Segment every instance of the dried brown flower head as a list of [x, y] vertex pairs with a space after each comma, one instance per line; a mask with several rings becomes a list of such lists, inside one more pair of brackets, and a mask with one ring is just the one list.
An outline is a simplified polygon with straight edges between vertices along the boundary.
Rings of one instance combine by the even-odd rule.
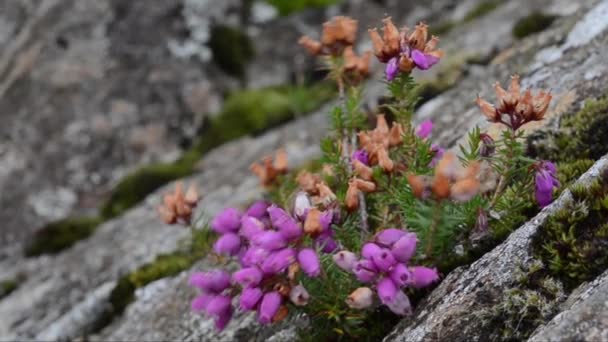
[[191, 217], [193, 210], [196, 206], [200, 198], [197, 190], [195, 184], [190, 184], [186, 192], [184, 193], [182, 182], [178, 182], [175, 187], [174, 192], [165, 194], [163, 197], [163, 202], [157, 209], [160, 216], [163, 221], [168, 224], [173, 224], [180, 223], [186, 225], [190, 224]]
[[529, 122], [542, 120], [550, 104], [552, 97], [551, 93], [540, 90], [535, 96], [530, 89], [526, 90], [522, 95], [520, 88], [520, 79], [518, 75], [511, 76], [511, 82], [507, 90], [503, 89], [498, 82], [493, 85], [496, 93], [497, 103], [493, 105], [478, 96], [475, 101], [480, 108], [482, 112], [490, 122], [499, 123], [503, 124], [515, 130]]
[[385, 172], [393, 172], [395, 169], [395, 162], [390, 158], [389, 153], [390, 148], [400, 145], [403, 141], [403, 127], [398, 123], [394, 123], [390, 129], [384, 115], [377, 115], [376, 129], [369, 131], [365, 131], [359, 132], [359, 143], [362, 149], [366, 151], [368, 155], [370, 165], [380, 165]]
[[276, 179], [280, 175], [287, 173], [288, 169], [288, 161], [287, 154], [285, 150], [282, 149], [277, 152], [273, 162], [273, 156], [267, 156], [262, 159], [262, 163], [254, 163], [250, 166], [250, 170], [259, 178], [262, 185], [267, 186], [271, 185]]
[[306, 36], [300, 37], [299, 44], [301, 45], [311, 54], [315, 56], [324, 55], [340, 56], [346, 47], [351, 46], [355, 43], [358, 24], [358, 22], [350, 17], [342, 16], [336, 16], [329, 21], [323, 24], [323, 28], [321, 36], [320, 42]]

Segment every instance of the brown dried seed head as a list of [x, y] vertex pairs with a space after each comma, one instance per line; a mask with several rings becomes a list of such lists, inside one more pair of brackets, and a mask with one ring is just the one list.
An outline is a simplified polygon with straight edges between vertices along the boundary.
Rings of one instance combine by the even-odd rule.
[[435, 171], [435, 175], [439, 175], [444, 177], [448, 179], [452, 179], [456, 177], [457, 169], [458, 171], [458, 166], [457, 159], [454, 153], [447, 151], [442, 157], [437, 164]]
[[374, 53], [382, 62], [385, 62], [384, 57], [385, 57], [383, 53], [384, 43], [378, 32], [376, 28], [368, 30], [372, 42]]
[[422, 177], [411, 174], [410, 173], [407, 177], [408, 181], [409, 184], [415, 197], [419, 199], [423, 197], [423, 195], [425, 188], [425, 182], [424, 182]]
[[356, 309], [364, 309], [369, 307], [373, 304], [373, 300], [374, 296], [373, 292], [370, 288], [366, 287], [360, 287], [354, 291], [347, 297], [346, 302], [349, 307]]
[[396, 146], [402, 143], [403, 139], [403, 134], [404, 132], [402, 127], [400, 123], [395, 123], [391, 128], [389, 135], [389, 145], [392, 146]]
[[376, 127], [374, 131], [383, 135], [388, 134], [389, 132], [389, 128], [386, 120], [384, 115], [382, 114], [378, 114], [380, 115], [377, 115]]
[[316, 186], [319, 192], [320, 197], [322, 197], [323, 201], [327, 202], [328, 201], [334, 201], [336, 198], [336, 196], [326, 183], [322, 182], [321, 182], [316, 185]]
[[528, 89], [518, 103], [515, 109], [516, 112], [527, 121], [533, 120], [534, 109], [533, 104], [533, 99], [532, 94], [530, 89]]
[[399, 31], [392, 21], [391, 17], [388, 17], [382, 20], [384, 24], [383, 33], [384, 47], [383, 51], [386, 55], [393, 56], [399, 53], [400, 47], [400, 35]]
[[444, 176], [440, 174], [438, 175], [436, 174], [433, 180], [431, 187], [432, 192], [435, 194], [436, 198], [440, 200], [448, 198], [450, 195], [450, 185], [449, 178]]
[[520, 79], [519, 75], [516, 74], [511, 76], [511, 82], [509, 87], [508, 90], [511, 96], [515, 102], [516, 103], [519, 101], [520, 97]]
[[159, 205], [157, 209], [157, 210], [162, 221], [166, 223], [167, 224], [175, 224], [177, 219], [176, 214], [175, 212], [162, 205]]
[[188, 188], [186, 192], [185, 197], [184, 199], [187, 204], [194, 206], [197, 204], [200, 198], [196, 185], [193, 182]]
[[429, 53], [436, 50], [439, 42], [440, 41], [438, 37], [433, 35], [431, 39], [425, 44], [424, 52], [427, 53]]
[[383, 148], [382, 148], [378, 150], [378, 163], [382, 168], [384, 170], [389, 173], [393, 171], [394, 167], [394, 163], [389, 157], [387, 149]]
[[538, 121], [543, 119], [545, 114], [549, 107], [552, 97], [551, 92], [545, 92], [541, 90], [538, 95], [534, 98], [533, 102], [534, 112], [533, 119]]
[[318, 192], [317, 184], [321, 181], [320, 177], [311, 173], [307, 171], [303, 170], [298, 175], [296, 178], [296, 181], [301, 189], [310, 194], [317, 194]]
[[406, 73], [410, 72], [414, 69], [415, 65], [414, 61], [411, 58], [404, 54], [403, 53], [399, 59], [399, 70], [402, 72]]
[[428, 32], [428, 25], [422, 22], [415, 26], [415, 29], [410, 36], [409, 39], [410, 46], [415, 49], [423, 51], [425, 46], [427, 42]]

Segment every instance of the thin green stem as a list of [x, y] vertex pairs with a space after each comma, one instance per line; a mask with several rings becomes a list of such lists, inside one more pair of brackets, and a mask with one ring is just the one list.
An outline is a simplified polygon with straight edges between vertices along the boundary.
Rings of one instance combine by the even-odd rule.
[[441, 202], [437, 200], [433, 211], [432, 220], [427, 237], [427, 241], [425, 251], [425, 257], [428, 259], [432, 259], [433, 244], [436, 233], [441, 217]]

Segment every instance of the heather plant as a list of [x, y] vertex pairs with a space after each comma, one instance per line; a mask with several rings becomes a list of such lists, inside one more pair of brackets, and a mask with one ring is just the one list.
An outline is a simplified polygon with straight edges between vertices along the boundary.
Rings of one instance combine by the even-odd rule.
[[[413, 116], [418, 90], [411, 71], [431, 69], [443, 56], [437, 36], [429, 37], [427, 24], [419, 23], [411, 33], [406, 27], [399, 31], [390, 18], [383, 19], [382, 37], [377, 29], [369, 30], [375, 56], [385, 67], [385, 83], [391, 99], [371, 113], [362, 111], [363, 81], [370, 76], [371, 52], [355, 53], [357, 22], [349, 17], [336, 17], [324, 24], [320, 41], [306, 36], [298, 41], [311, 55], [318, 56], [339, 90], [339, 101], [329, 114], [332, 129], [321, 143], [322, 154], [320, 172], [303, 171], [290, 176], [285, 150], [250, 166], [267, 190], [282, 192], [267, 197], [291, 200], [273, 203], [266, 199], [254, 203], [245, 210], [227, 208], [214, 217], [210, 226], [218, 237], [212, 249], [225, 263], [225, 268], [191, 274], [190, 284], [200, 291], [192, 303], [192, 309], [214, 318], [217, 329], [224, 329], [237, 310], [256, 312], [258, 323], [269, 324], [283, 320], [293, 313], [303, 313], [315, 331], [306, 333], [314, 339], [374, 338], [374, 323], [410, 314], [423, 289], [439, 282], [442, 274], [475, 253], [480, 240], [488, 239], [499, 225], [530, 196], [535, 196], [539, 209], [551, 203], [553, 191], [559, 184], [554, 163], [530, 159], [524, 155], [522, 127], [532, 121], [542, 120], [552, 96], [542, 90], [534, 97], [529, 89], [521, 94], [518, 76], [513, 76], [508, 91], [496, 84], [497, 104], [493, 105], [478, 97], [476, 102], [495, 129], [483, 132], [478, 127], [469, 134], [467, 144], [458, 151], [448, 151], [431, 141], [434, 124], [429, 120], [414, 125]], [[165, 222], [188, 224], [199, 196], [194, 189], [184, 192], [181, 187], [165, 198], [159, 211]], [[368, 124], [370, 115], [376, 120], [372, 128]], [[521, 196], [514, 201], [513, 191]]]

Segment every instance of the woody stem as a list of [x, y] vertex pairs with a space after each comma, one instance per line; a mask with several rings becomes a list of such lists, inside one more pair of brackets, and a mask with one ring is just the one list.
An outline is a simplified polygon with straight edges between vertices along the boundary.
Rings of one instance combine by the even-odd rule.
[[[363, 192], [360, 191], [358, 194], [359, 206], [359, 212], [361, 224], [361, 230], [362, 238], [366, 238], [369, 234], [368, 213], [367, 213], [365, 196]], [[354, 151], [356, 149], [357, 143], [357, 137], [355, 132], [353, 132], [351, 138], [351, 143]], [[351, 170], [352, 172], [352, 165]]]
[[427, 259], [431, 259], [432, 257], [433, 244], [434, 238], [436, 234], [437, 226], [438, 226], [441, 214], [441, 202], [437, 201], [434, 208], [433, 213], [432, 220], [427, 237], [427, 242], [425, 250], [425, 255]]

